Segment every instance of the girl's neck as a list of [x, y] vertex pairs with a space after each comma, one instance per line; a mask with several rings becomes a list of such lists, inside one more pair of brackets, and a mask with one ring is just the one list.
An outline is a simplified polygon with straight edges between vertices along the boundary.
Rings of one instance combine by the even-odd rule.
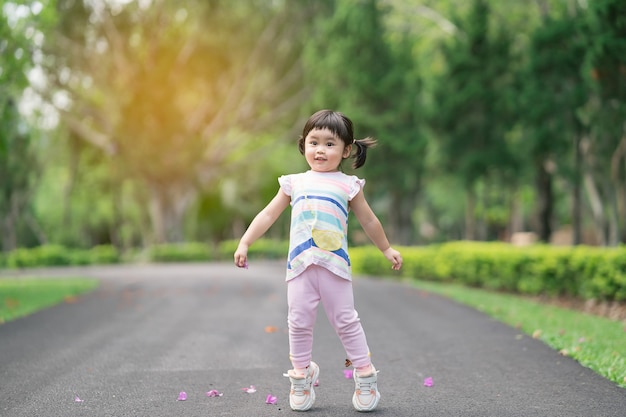
[[338, 169], [331, 171], [318, 171], [311, 169], [308, 171], [310, 172], [322, 174], [332, 174], [342, 172]]

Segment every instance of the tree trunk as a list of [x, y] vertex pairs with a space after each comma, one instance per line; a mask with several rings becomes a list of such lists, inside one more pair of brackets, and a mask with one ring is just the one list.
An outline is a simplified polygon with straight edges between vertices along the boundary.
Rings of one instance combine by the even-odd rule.
[[511, 202], [511, 213], [509, 223], [509, 238], [516, 233], [523, 232], [524, 230], [524, 217], [522, 207], [522, 201], [521, 193], [517, 189], [513, 194]]
[[475, 199], [476, 199], [474, 191], [472, 189], [468, 189], [466, 193], [465, 221], [465, 240], [476, 240], [476, 230], [475, 207]]
[[588, 171], [584, 175], [584, 185], [589, 199], [595, 226], [595, 231], [598, 241], [602, 246], [606, 245], [606, 219], [604, 213], [604, 206], [592, 175]]
[[393, 193], [391, 200], [391, 206], [389, 212], [389, 238], [393, 243], [401, 245], [410, 245], [414, 243], [415, 228], [414, 226], [412, 217], [415, 206], [413, 199], [411, 195], [406, 195], [402, 196], [401, 193]]
[[607, 242], [608, 246], [614, 247], [618, 245], [620, 232], [619, 229], [618, 211], [617, 202], [617, 198], [612, 192], [611, 198], [611, 202], [608, 219]]
[[623, 134], [619, 144], [611, 158], [611, 178], [615, 195], [615, 205], [617, 228], [617, 241], [626, 242], [626, 228], [625, 224], [626, 214], [626, 167], [624, 162], [626, 161], [626, 123], [623, 124]]
[[9, 252], [15, 249], [17, 244], [16, 227], [17, 218], [14, 215], [14, 211], [12, 208], [13, 204], [9, 204], [8, 212], [3, 220], [0, 231], [2, 232], [2, 248], [4, 252]]
[[582, 209], [581, 186], [581, 173], [583, 168], [582, 165], [581, 138], [578, 134], [574, 139], [574, 171], [572, 195], [572, 245], [578, 245], [582, 243]]
[[183, 185], [179, 187], [172, 185], [150, 184], [149, 189], [151, 195], [149, 209], [153, 236], [150, 243], [167, 243], [180, 242], [184, 239], [183, 226], [184, 215], [197, 196], [197, 190]]
[[553, 192], [552, 175], [547, 168], [547, 161], [542, 161], [538, 162], [537, 171], [536, 186], [538, 202], [537, 217], [538, 215], [538, 237], [541, 242], [549, 242], [551, 237], [552, 229], [553, 203]]

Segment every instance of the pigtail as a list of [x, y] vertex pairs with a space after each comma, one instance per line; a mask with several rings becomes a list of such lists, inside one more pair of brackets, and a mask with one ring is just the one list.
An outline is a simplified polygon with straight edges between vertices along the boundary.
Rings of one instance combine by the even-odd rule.
[[351, 157], [355, 159], [351, 167], [355, 169], [362, 167], [365, 163], [367, 155], [367, 149], [375, 147], [378, 141], [368, 136], [367, 138], [356, 140], [355, 139], [353, 143], [356, 150]]

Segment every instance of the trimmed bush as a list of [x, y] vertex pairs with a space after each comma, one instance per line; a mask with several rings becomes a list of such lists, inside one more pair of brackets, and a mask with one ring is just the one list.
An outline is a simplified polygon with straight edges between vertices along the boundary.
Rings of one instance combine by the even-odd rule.
[[150, 247], [148, 254], [149, 260], [155, 262], [205, 262], [214, 259], [209, 245], [203, 243], [194, 242], [190, 243], [163, 244]]
[[59, 266], [72, 265], [71, 257], [67, 249], [59, 245], [45, 245], [29, 249], [21, 248], [10, 252], [7, 256], [7, 267], [12, 268], [29, 268], [47, 266]]
[[89, 255], [89, 263], [94, 264], [115, 264], [121, 262], [121, 255], [117, 248], [111, 245], [99, 245], [94, 247], [88, 251]]
[[[289, 242], [285, 241], [260, 238], [249, 248], [248, 255], [250, 258], [279, 259], [288, 259]], [[228, 261], [233, 260], [233, 256], [239, 243], [239, 240], [228, 240], [220, 243], [218, 249], [219, 259]]]
[[[404, 262], [401, 276], [424, 280], [447, 281], [494, 290], [532, 295], [565, 296], [587, 299], [626, 301], [626, 248], [604, 248], [580, 246], [574, 247], [557, 247], [542, 245], [522, 248], [499, 242], [475, 242], [461, 241], [422, 247], [400, 247]], [[351, 247], [350, 254], [355, 274], [378, 276], [392, 276], [388, 262], [376, 247]]]

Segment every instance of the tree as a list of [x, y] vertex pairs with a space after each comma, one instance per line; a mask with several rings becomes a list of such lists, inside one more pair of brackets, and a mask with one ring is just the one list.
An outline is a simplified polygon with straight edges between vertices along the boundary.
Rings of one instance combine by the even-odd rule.
[[603, 240], [613, 245], [619, 242], [626, 242], [626, 156], [626, 3], [618, 0], [597, 0], [589, 4], [589, 14], [587, 35], [590, 40], [586, 60], [585, 71], [594, 93], [587, 104], [586, 109], [590, 134], [586, 143], [585, 159], [589, 172], [585, 182], [592, 202], [596, 221], [600, 227], [601, 232], [608, 231], [608, 235]]
[[300, 69], [294, 51], [299, 19], [303, 19], [306, 13], [289, 5], [275, 6], [266, 2], [189, 1], [182, 5], [166, 1], [154, 1], [148, 7], [135, 2], [124, 6], [104, 3], [98, 8], [68, 0], [58, 0], [59, 25], [47, 48], [48, 74], [56, 89], [67, 94], [72, 105], [61, 110], [63, 126], [103, 154], [120, 186], [127, 181], [138, 183], [145, 189], [153, 234], [147, 241], [161, 242], [183, 240], [182, 224], [184, 216], [201, 189], [213, 186], [234, 152], [243, 147], [254, 148], [263, 145], [254, 139], [254, 133], [281, 126], [284, 118], [307, 96], [299, 83]]
[[[535, 182], [537, 201], [538, 234], [541, 241], [549, 242], [552, 233], [554, 220], [554, 179], [559, 170], [561, 176], [571, 179], [573, 200], [574, 243], [580, 243], [580, 169], [580, 142], [583, 136], [582, 125], [577, 114], [586, 99], [587, 89], [581, 74], [580, 57], [584, 55], [586, 45], [581, 30], [579, 15], [575, 14], [554, 18], [549, 15], [544, 16], [543, 24], [532, 33], [528, 53], [527, 66], [523, 73], [519, 92], [520, 102], [519, 114], [525, 130], [524, 140], [519, 147], [528, 158], [528, 164], [535, 169]], [[574, 158], [568, 159], [573, 154]]]
[[0, 54], [2, 58], [0, 62], [0, 127], [0, 177], [0, 234], [3, 251], [12, 250], [27, 242], [20, 230], [30, 229], [29, 235], [36, 237], [39, 231], [36, 221], [32, 214], [31, 203], [39, 170], [39, 166], [34, 147], [34, 134], [20, 114], [18, 108], [24, 90], [28, 84], [26, 73], [34, 66], [33, 58], [36, 48], [34, 38], [39, 32], [35, 21], [25, 17], [40, 14], [41, 8], [34, 2], [22, 2], [18, 4], [1, 0], [0, 8]]
[[499, 181], [514, 178], [518, 163], [505, 139], [512, 117], [511, 107], [512, 85], [511, 72], [509, 68], [510, 59], [510, 40], [506, 33], [498, 29], [490, 20], [490, 6], [485, 0], [473, 0], [470, 11], [466, 18], [457, 19], [458, 32], [443, 44], [442, 51], [446, 69], [437, 79], [434, 95], [437, 106], [432, 118], [437, 134], [437, 144], [441, 157], [442, 169], [460, 178], [466, 191], [465, 239], [477, 239], [476, 208], [479, 203], [475, 188], [482, 182], [484, 186], [491, 181]]

